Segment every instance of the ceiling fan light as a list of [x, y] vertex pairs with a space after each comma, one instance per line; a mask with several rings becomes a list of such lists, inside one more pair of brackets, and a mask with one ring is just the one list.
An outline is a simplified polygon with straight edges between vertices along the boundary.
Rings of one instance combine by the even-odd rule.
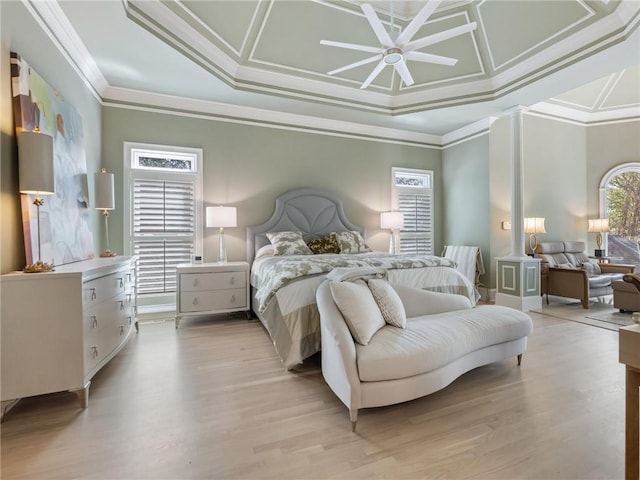
[[390, 48], [385, 51], [383, 55], [383, 59], [385, 63], [391, 65], [395, 64], [399, 62], [403, 59], [403, 53], [401, 49], [397, 48]]

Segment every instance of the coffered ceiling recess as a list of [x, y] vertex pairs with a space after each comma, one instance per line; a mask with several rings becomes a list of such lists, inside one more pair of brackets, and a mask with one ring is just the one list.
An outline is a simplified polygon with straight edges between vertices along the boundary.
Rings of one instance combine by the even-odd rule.
[[[590, 0], [530, 1], [456, 0], [442, 2], [412, 37], [417, 39], [475, 22], [478, 28], [420, 50], [430, 54], [458, 59], [454, 66], [407, 61], [414, 83], [407, 86], [392, 67], [382, 70], [365, 90], [359, 89], [371, 72], [372, 64], [366, 64], [330, 75], [326, 73], [371, 57], [370, 53], [321, 45], [321, 40], [327, 39], [354, 44], [380, 46], [379, 42], [358, 1], [299, 0], [295, 1], [209, 1], [187, 0], [177, 1], [129, 0], [123, 4], [129, 18], [234, 89], [395, 115], [494, 100], [529, 85], [628, 39], [640, 23], [640, 1]], [[399, 33], [425, 5], [425, 1], [369, 1], [388, 32], [391, 22]]]

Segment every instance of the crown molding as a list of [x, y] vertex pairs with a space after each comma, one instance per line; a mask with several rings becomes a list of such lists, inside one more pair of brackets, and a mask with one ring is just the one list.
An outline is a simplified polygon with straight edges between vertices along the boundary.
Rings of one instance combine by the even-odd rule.
[[353, 137], [386, 142], [408, 144], [433, 148], [440, 148], [442, 140], [440, 136], [410, 131], [311, 116], [210, 101], [199, 100], [188, 98], [120, 88], [109, 87], [104, 102], [104, 106], [145, 110], [148, 107], [160, 109], [165, 113], [243, 123], [259, 124], [290, 129], [312, 131], [337, 135], [346, 134]]
[[108, 84], [89, 52], [57, 2], [53, 1], [47, 1], [23, 0], [24, 5], [37, 22], [67, 60], [70, 65], [75, 69], [81, 79], [98, 100], [107, 88]]
[[540, 102], [530, 107], [529, 113], [553, 118], [559, 120], [563, 120], [582, 125], [587, 126], [595, 124], [616, 123], [624, 121], [633, 121], [640, 120], [640, 106], [619, 109], [614, 111], [600, 112], [586, 112], [547, 102]]
[[442, 144], [445, 149], [489, 133], [490, 127], [499, 117], [491, 116], [473, 123], [454, 131], [448, 133], [442, 136]]

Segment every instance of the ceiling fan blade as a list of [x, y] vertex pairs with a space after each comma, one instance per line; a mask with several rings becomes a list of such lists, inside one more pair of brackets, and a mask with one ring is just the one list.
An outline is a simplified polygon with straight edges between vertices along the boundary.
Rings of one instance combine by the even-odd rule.
[[404, 57], [408, 60], [449, 66], [454, 66], [458, 61], [458, 59], [431, 54], [420, 52], [411, 51], [404, 54]]
[[390, 48], [394, 46], [394, 44], [389, 34], [380, 20], [375, 11], [371, 5], [367, 3], [361, 5], [361, 8], [372, 28], [375, 34], [382, 46], [386, 48]]
[[346, 43], [327, 40], [321, 40], [320, 43], [324, 45], [342, 48], [373, 53], [381, 53], [381, 49], [378, 47], [374, 47], [356, 44]]
[[474, 30], [477, 26], [476, 22], [472, 22], [467, 24], [444, 31], [421, 38], [411, 42], [405, 45], [405, 51], [410, 50], [417, 50], [452, 38]]
[[347, 65], [331, 71], [327, 72], [328, 75], [333, 75], [347, 70], [361, 66], [366, 64], [371, 63], [381, 58], [380, 54], [373, 56], [363, 60]]
[[403, 48], [412, 38], [437, 8], [443, 0], [428, 0], [426, 4], [406, 27], [397, 38], [396, 43], [397, 47]]
[[377, 77], [387, 64], [383, 61], [385, 60], [380, 60], [380, 61], [373, 70], [361, 86], [360, 89], [364, 89], [368, 87], [373, 80]]
[[402, 60], [397, 63], [393, 65], [405, 84], [407, 86], [413, 85], [414, 81], [404, 60]]

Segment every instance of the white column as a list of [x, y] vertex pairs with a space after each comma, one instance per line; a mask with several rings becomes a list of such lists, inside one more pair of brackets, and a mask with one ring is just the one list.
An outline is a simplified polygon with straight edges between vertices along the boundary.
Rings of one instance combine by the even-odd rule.
[[511, 158], [512, 162], [511, 175], [511, 185], [512, 189], [511, 202], [511, 257], [526, 257], [524, 243], [524, 166], [523, 143], [523, 114], [526, 109], [526, 107], [518, 106], [508, 111], [511, 117]]
[[511, 251], [508, 257], [497, 258], [497, 290], [495, 298], [495, 303], [524, 311], [541, 308], [542, 304], [540, 293], [540, 263], [538, 259], [530, 257], [525, 254], [524, 217], [524, 165], [523, 142], [523, 115], [526, 108], [521, 106], [517, 106], [505, 112], [511, 116]]

